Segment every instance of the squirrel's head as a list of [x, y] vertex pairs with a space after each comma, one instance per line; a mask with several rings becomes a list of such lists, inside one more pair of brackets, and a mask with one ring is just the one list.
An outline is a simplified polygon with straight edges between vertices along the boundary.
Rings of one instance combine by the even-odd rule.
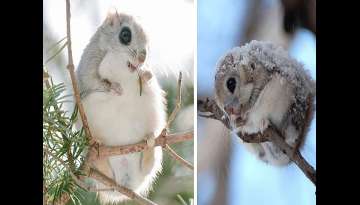
[[249, 101], [254, 85], [251, 75], [258, 65], [253, 62], [243, 60], [243, 56], [239, 55], [238, 51], [239, 47], [235, 47], [220, 58], [217, 64], [217, 69], [215, 77], [215, 98], [219, 107], [223, 109], [228, 115], [239, 115], [242, 107]]
[[148, 51], [148, 40], [146, 35], [143, 29], [140, 25], [135, 19], [135, 18], [127, 14], [119, 13], [115, 10], [108, 11], [107, 17], [100, 28], [101, 32], [100, 39], [100, 48], [107, 52], [111, 52], [119, 56], [118, 60], [122, 59], [124, 66], [128, 67], [130, 70], [132, 72], [141, 67], [144, 63], [146, 59]]

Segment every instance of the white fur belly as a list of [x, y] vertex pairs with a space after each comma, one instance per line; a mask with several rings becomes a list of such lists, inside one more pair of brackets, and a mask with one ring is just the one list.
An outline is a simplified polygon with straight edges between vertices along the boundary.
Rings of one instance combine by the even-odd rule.
[[[288, 110], [293, 97], [293, 86], [279, 75], [275, 75], [271, 81], [266, 86], [259, 96], [257, 101], [249, 114], [247, 123], [242, 127], [237, 128], [238, 131], [250, 134], [264, 131], [269, 126], [269, 120], [277, 126], [280, 126], [284, 116]], [[288, 164], [290, 159], [275, 145], [271, 142], [267, 142], [263, 143], [245, 143], [247, 149], [256, 155], [260, 159], [268, 163], [275, 165], [283, 165]], [[290, 145], [294, 144], [298, 134], [291, 126], [286, 130], [286, 140]]]
[[274, 75], [272, 79], [264, 88], [261, 92], [255, 104], [251, 109], [248, 116], [247, 123], [243, 126], [236, 129], [239, 131], [249, 134], [260, 132], [264, 131], [268, 126], [269, 120], [276, 125], [280, 125], [284, 116], [288, 110], [291, 101], [293, 97], [293, 87], [284, 79], [278, 75]]
[[117, 96], [110, 93], [99, 92], [93, 93], [86, 97], [83, 102], [85, 111], [87, 115], [90, 129], [96, 138], [106, 145], [124, 145], [136, 143], [146, 138], [149, 134], [154, 133], [156, 137], [162, 128], [164, 121], [164, 109], [160, 104], [157, 99], [152, 99], [157, 96], [153, 96], [144, 94], [142, 96], [136, 95], [125, 95]]

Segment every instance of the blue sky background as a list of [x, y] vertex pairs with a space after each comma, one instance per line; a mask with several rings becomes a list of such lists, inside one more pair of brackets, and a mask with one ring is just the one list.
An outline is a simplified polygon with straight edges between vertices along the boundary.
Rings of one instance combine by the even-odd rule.
[[[285, 167], [273, 167], [259, 161], [255, 157], [245, 150], [236, 137], [232, 136], [232, 150], [229, 167], [228, 200], [230, 205], [245, 205], [249, 204], [254, 205], [306, 205], [316, 204], [315, 187], [305, 176], [295, 164]], [[247, 0], [224, 0], [220, 1], [212, 0], [198, 0], [198, 95], [211, 96], [213, 92], [214, 70], [215, 65], [219, 57], [228, 50], [237, 45], [246, 18]], [[293, 41], [290, 44], [289, 53], [304, 64], [305, 68], [309, 70], [313, 78], [316, 79], [316, 38], [312, 33], [304, 29], [300, 29], [296, 31]], [[198, 205], [209, 204], [216, 185], [212, 177], [211, 173], [200, 173], [198, 176]], [[316, 113], [313, 121], [303, 149], [302, 153], [312, 166], [316, 166]], [[268, 0], [265, 4], [269, 6], [276, 1], [272, 0]], [[198, 129], [201, 130], [202, 123], [198, 123]]]

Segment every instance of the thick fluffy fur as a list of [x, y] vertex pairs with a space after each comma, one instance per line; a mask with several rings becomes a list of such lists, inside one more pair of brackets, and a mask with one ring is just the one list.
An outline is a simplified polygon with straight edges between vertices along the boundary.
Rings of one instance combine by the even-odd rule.
[[[304, 69], [302, 65], [292, 58], [281, 48], [277, 47], [270, 43], [256, 41], [253, 41], [241, 47], [234, 48], [219, 59], [217, 66], [217, 72], [215, 78], [216, 99], [219, 106], [225, 110], [234, 121], [234, 127], [238, 132], [250, 134], [264, 131], [271, 121], [280, 130], [284, 133], [286, 142], [293, 147], [298, 147], [303, 143], [306, 132], [312, 118], [312, 112], [314, 108], [315, 87], [315, 83]], [[254, 153], [262, 160], [271, 164], [278, 165], [284, 165], [289, 163], [289, 158], [276, 146], [272, 142], [259, 143], [261, 144], [251, 143], [249, 144], [245, 143], [247, 148]], [[226, 82], [230, 78], [236, 79], [236, 88], [233, 93], [229, 92]], [[238, 123], [239, 119], [246, 122]]]
[[[96, 32], [85, 49], [78, 68], [77, 73], [82, 100], [92, 134], [102, 144], [110, 146], [133, 144], [147, 139], [152, 136], [158, 136], [165, 125], [166, 117], [166, 111], [164, 99], [164, 94], [155, 77], [144, 83], [141, 96], [137, 72], [131, 72], [128, 66], [128, 62], [138, 64], [136, 57], [130, 50], [137, 52], [146, 49], [147, 41], [145, 33], [132, 17], [127, 15], [114, 13], [110, 15]], [[140, 194], [146, 194], [160, 169], [161, 171], [162, 151], [160, 147], [144, 152], [112, 157], [94, 162], [95, 166], [118, 183], [131, 189]], [[100, 200], [103, 204], [124, 201], [127, 197], [117, 192], [109, 191], [101, 191], [99, 194]], [[128, 26], [132, 32], [132, 42], [127, 46], [121, 44], [118, 37], [122, 26]], [[120, 96], [104, 88], [103, 79], [120, 84], [122, 90]], [[96, 182], [97, 188], [106, 188], [103, 184]], [[144, 69], [143, 65], [137, 69]]]

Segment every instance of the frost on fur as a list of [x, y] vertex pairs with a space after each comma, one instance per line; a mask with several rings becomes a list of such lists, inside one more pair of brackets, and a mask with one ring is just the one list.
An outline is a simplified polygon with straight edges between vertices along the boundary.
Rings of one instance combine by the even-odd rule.
[[[270, 43], [253, 40], [241, 47], [236, 47], [232, 49], [220, 58], [216, 66], [217, 68], [215, 79], [216, 100], [220, 108], [230, 115], [233, 122], [244, 121], [241, 123], [236, 123], [235, 130], [245, 134], [251, 134], [261, 132], [267, 128], [269, 121], [284, 133], [286, 142], [293, 147], [303, 144], [304, 139], [312, 118], [312, 114], [315, 107], [315, 81], [311, 78], [309, 73], [304, 69], [303, 65], [293, 58], [283, 49]], [[259, 158], [264, 161], [277, 165], [287, 164], [290, 160], [278, 147], [270, 142], [265, 143], [260, 143], [255, 150]], [[229, 79], [232, 79], [232, 90], [228, 86]], [[247, 118], [243, 113], [249, 113]]]

